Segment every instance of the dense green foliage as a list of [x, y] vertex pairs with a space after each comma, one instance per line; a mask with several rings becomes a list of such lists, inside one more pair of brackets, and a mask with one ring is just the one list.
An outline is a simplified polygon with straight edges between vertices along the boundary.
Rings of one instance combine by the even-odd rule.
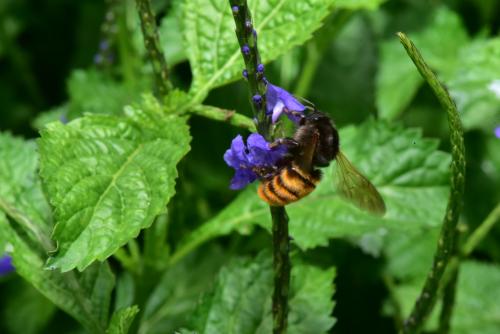
[[[253, 128], [248, 89], [240, 78], [243, 65], [228, 0], [152, 0], [173, 88], [166, 97], [155, 98], [154, 79], [134, 1], [42, 1], [33, 6], [28, 0], [0, 2], [0, 256], [11, 255], [15, 271], [0, 278], [0, 333], [271, 333], [271, 300], [273, 279], [269, 207], [257, 197], [255, 184], [237, 193], [228, 189], [231, 171], [221, 158], [234, 136]], [[313, 194], [287, 207], [290, 222], [292, 271], [288, 333], [396, 333], [412, 308], [431, 267], [450, 192], [450, 146], [447, 115], [395, 36], [399, 30], [407, 33], [454, 99], [464, 128], [467, 164], [465, 199], [459, 221], [459, 248], [500, 202], [500, 140], [494, 133], [500, 122], [500, 2], [493, 0], [305, 0], [249, 0], [268, 80], [304, 97], [331, 116], [339, 128], [342, 151], [378, 188], [388, 207], [384, 218], [361, 211], [339, 197], [334, 186], [335, 163], [323, 170], [324, 178]], [[459, 270], [455, 306], [451, 321], [451, 333], [500, 333], [499, 281], [500, 277], [500, 227], [495, 225], [473, 244], [467, 259], [453, 258]], [[437, 330], [442, 295], [439, 291], [437, 304], [424, 329]], [[498, 208], [489, 221], [499, 220]]]

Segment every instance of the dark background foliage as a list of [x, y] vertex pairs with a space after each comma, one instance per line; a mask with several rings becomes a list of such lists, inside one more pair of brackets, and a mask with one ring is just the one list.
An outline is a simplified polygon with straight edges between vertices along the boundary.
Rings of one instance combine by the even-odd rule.
[[[0, 4], [0, 129], [27, 138], [36, 138], [38, 134], [35, 121], [43, 112], [65, 107], [70, 96], [68, 81], [77, 69], [96, 68], [114, 82], [128, 81], [133, 90], [150, 85], [150, 73], [146, 66], [137, 70], [137, 63], [141, 63], [143, 54], [137, 50], [128, 54], [135, 72], [132, 83], [123, 71], [124, 55], [118, 48], [134, 48], [119, 38], [122, 27], [119, 11], [112, 28], [103, 29], [110, 1], [89, 0], [83, 1], [45, 0], [2, 0]], [[438, 7], [445, 5], [460, 17], [469, 36], [494, 36], [500, 32], [500, 2], [493, 0], [390, 0], [374, 11], [356, 11], [332, 38], [323, 37], [320, 62], [305, 97], [330, 114], [339, 127], [377, 117], [376, 88], [376, 75], [380, 65], [380, 44], [393, 37], [396, 31], [416, 32], [425, 29]], [[189, 120], [193, 138], [191, 151], [180, 164], [176, 198], [169, 205], [171, 225], [168, 235], [173, 244], [200, 223], [212, 217], [237, 195], [228, 189], [231, 171], [223, 162], [222, 155], [238, 130], [227, 124], [195, 116]], [[369, 255], [348, 241], [335, 239], [326, 246], [307, 251], [305, 258], [323, 267], [337, 266], [334, 316], [338, 320], [331, 333], [390, 333], [395, 331], [393, 320], [382, 311], [389, 293], [383, 274], [386, 258]], [[495, 139], [491, 129], [472, 128], [466, 131], [467, 165], [467, 181], [463, 219], [471, 230], [481, 222], [500, 199], [499, 146], [500, 139]], [[16, 276], [0, 281], [1, 309], [0, 333], [21, 333], [12, 319], [21, 318], [36, 332], [70, 332], [78, 328], [77, 323], [64, 313], [53, 308], [33, 289]], [[440, 138], [440, 148], [448, 152], [446, 120], [429, 88], [421, 85], [412, 101], [397, 118], [405, 127], [422, 127], [424, 136]], [[268, 66], [267, 71], [271, 81], [293, 91], [302, 74], [306, 47], [298, 47]], [[251, 237], [233, 234], [214, 241], [226, 254], [254, 254], [271, 243], [269, 234], [257, 227]], [[250, 115], [246, 85], [240, 81], [211, 91], [206, 103]], [[473, 258], [489, 262], [500, 262], [500, 227], [496, 227], [473, 254]], [[187, 88], [191, 80], [190, 66], [181, 54], [172, 69], [173, 82]], [[115, 46], [109, 66], [95, 63], [102, 40], [113, 40]], [[154, 1], [159, 23], [172, 5], [168, 1]], [[33, 309], [26, 309], [21, 302], [26, 299], [41, 301], [30, 304]], [[436, 37], [443, 41], [455, 39], [453, 32]], [[110, 37], [109, 29], [117, 29], [116, 37]], [[71, 118], [71, 108], [66, 108], [65, 117]], [[36, 315], [43, 311], [49, 315]]]

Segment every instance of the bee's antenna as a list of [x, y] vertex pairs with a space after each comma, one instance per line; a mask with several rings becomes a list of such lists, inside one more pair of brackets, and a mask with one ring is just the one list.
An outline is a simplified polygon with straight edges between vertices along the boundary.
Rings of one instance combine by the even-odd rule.
[[306, 108], [310, 110], [316, 110], [316, 108], [314, 104], [315, 103], [313, 103], [307, 99], [299, 96], [297, 98], [302, 101], [306, 104]]

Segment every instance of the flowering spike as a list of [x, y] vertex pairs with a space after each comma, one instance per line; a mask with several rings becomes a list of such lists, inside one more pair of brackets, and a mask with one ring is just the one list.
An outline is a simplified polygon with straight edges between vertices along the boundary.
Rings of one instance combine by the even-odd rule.
[[250, 49], [248, 45], [243, 45], [241, 48], [242, 53], [247, 56], [250, 54]]

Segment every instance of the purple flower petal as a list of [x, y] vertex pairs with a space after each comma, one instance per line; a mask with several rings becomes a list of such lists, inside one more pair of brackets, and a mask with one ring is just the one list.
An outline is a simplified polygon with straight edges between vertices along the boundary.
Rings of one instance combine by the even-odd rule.
[[240, 134], [232, 141], [231, 148], [225, 152], [224, 157], [225, 162], [231, 167], [235, 169], [235, 174], [230, 185], [230, 189], [240, 189], [264, 175], [258, 175], [256, 171], [261, 171], [272, 170], [279, 160], [283, 159], [287, 153], [287, 146], [282, 146], [271, 147], [264, 137], [257, 133], [253, 133], [248, 137], [246, 147]]
[[0, 276], [6, 275], [7, 274], [15, 270], [14, 266], [12, 264], [12, 258], [9, 256], [5, 255], [5, 256], [0, 257]]
[[243, 136], [239, 135], [234, 138], [229, 149], [225, 152], [224, 157], [225, 162], [230, 166], [234, 168], [239, 168], [242, 163], [246, 163], [247, 159], [245, 153], [245, 145], [242, 137]]
[[[267, 90], [266, 97], [267, 98], [266, 109], [268, 115], [272, 115], [272, 121], [274, 124], [285, 109], [292, 111], [302, 112], [307, 108], [299, 102], [294, 96], [287, 91], [280, 87], [273, 85], [269, 83], [267, 86]], [[297, 118], [287, 114], [287, 115], [292, 121], [296, 122]]]

